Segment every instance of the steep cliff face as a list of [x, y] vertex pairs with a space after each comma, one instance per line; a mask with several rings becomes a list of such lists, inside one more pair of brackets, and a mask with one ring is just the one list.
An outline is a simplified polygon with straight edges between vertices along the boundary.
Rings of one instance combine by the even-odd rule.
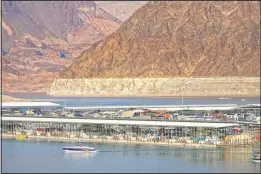
[[102, 39], [116, 30], [120, 25], [123, 22], [103, 9], [97, 6], [94, 1], [5, 1], [1, 3], [3, 8], [2, 29], [2, 43], [3, 81], [3, 91], [33, 91], [42, 90], [42, 88], [49, 88], [53, 80], [63, 68], [70, 65], [73, 61], [75, 57], [79, 56], [82, 52], [90, 47], [94, 43]]
[[63, 79], [80, 78], [112, 78], [135, 77], [203, 77], [230, 76], [260, 76], [260, 2], [226, 2], [222, 1], [200, 2], [149, 2], [136, 11], [117, 31], [106, 37], [106, 39], [94, 44], [84, 53], [78, 58], [76, 62], [61, 72], [59, 76]]

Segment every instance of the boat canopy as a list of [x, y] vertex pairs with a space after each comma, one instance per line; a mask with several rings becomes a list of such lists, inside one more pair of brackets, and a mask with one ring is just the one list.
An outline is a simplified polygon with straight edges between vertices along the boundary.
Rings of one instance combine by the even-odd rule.
[[88, 142], [80, 142], [80, 144], [88, 144]]
[[258, 152], [260, 153], [260, 149], [261, 145], [258, 146], [260, 147], [253, 147], [252, 151], [255, 153]]

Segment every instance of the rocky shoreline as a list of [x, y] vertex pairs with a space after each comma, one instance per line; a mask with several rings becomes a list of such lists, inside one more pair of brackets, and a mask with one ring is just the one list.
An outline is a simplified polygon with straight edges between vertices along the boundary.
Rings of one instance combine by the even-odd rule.
[[117, 78], [95, 79], [55, 79], [50, 89], [47, 94], [52, 96], [56, 96], [93, 97], [166, 97], [178, 97], [182, 96], [187, 97], [255, 97], [260, 96], [260, 77], [220, 77], [216, 78]]
[[4, 95], [1, 95], [1, 101], [4, 102], [29, 102], [30, 100], [18, 98], [16, 98]]

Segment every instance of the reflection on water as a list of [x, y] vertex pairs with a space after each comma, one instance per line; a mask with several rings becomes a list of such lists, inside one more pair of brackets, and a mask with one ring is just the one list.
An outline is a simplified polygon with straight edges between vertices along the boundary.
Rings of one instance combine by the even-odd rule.
[[220, 172], [224, 173], [229, 172], [253, 172], [258, 173], [260, 170], [260, 163], [254, 163], [251, 159], [252, 152], [250, 148], [211, 148], [207, 149], [199, 148], [169, 147], [152, 146], [127, 144], [117, 144], [89, 143], [90, 147], [94, 147], [100, 151], [96, 153], [64, 153], [61, 147], [75, 145], [75, 143], [69, 142], [41, 142], [31, 141], [19, 142], [12, 140], [4, 140], [2, 145], [3, 149], [3, 172], [57, 172], [61, 173], [66, 172], [113, 172], [130, 172], [134, 173], [139, 172], [189, 172], [197, 173]]
[[[170, 98], [157, 98], [135, 97], [136, 98], [128, 97], [118, 97], [120, 98], [114, 97], [83, 97], [79, 99], [80, 98], [74, 97], [57, 97], [49, 96], [44, 93], [5, 93], [5, 96], [6, 95], [19, 98], [32, 99], [43, 99], [47, 100], [50, 99], [63, 100], [67, 100], [66, 103], [67, 106], [94, 106], [123, 105], [180, 105], [182, 104], [181, 99], [180, 97]], [[191, 98], [184, 98], [184, 104], [188, 105], [201, 104], [227, 104], [227, 100], [220, 100], [219, 97], [193, 97]], [[260, 102], [260, 98], [258, 97], [233, 97], [229, 98], [229, 103], [232, 104], [259, 104]], [[64, 104], [64, 101], [54, 101], [60, 104]]]
[[186, 162], [198, 164], [199, 163], [212, 165], [218, 163], [223, 163], [228, 166], [231, 166], [238, 163], [244, 163], [248, 162], [251, 157], [251, 150], [250, 148], [246, 149], [232, 149], [228, 150], [222, 149], [214, 150], [202, 149], [204, 150], [194, 149], [180, 149], [178, 148], [174, 150], [169, 149], [153, 150], [148, 149], [141, 151], [142, 150], [130, 151], [129, 150], [123, 151], [113, 151], [109, 152], [103, 151], [100, 152], [99, 155], [106, 156], [136, 156], [134, 157], [147, 156], [168, 157], [183, 158]]
[[75, 160], [78, 159], [87, 159], [89, 160], [95, 157], [97, 153], [87, 153], [83, 152], [85, 153], [64, 153], [64, 157], [67, 158]]

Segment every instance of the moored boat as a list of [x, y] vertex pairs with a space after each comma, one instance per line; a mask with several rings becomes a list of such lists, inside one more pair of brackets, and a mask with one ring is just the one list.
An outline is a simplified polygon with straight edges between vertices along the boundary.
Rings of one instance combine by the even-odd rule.
[[71, 152], [76, 153], [74, 152], [78, 153], [77, 152], [83, 153], [81, 152], [96, 152], [98, 151], [94, 148], [86, 146], [81, 146], [86, 143], [84, 142], [80, 142], [80, 145], [79, 146], [69, 147], [65, 147], [61, 148], [65, 151], [63, 152]]
[[252, 161], [256, 162], [260, 162], [261, 161], [260, 152], [260, 148], [256, 149], [253, 149], [253, 156], [251, 157]]
[[27, 138], [26, 135], [22, 134], [19, 134], [16, 138], [16, 139], [21, 141], [26, 139]]
[[252, 160], [256, 160], [259, 161], [257, 160], [261, 161], [261, 158], [259, 157], [251, 157]]

